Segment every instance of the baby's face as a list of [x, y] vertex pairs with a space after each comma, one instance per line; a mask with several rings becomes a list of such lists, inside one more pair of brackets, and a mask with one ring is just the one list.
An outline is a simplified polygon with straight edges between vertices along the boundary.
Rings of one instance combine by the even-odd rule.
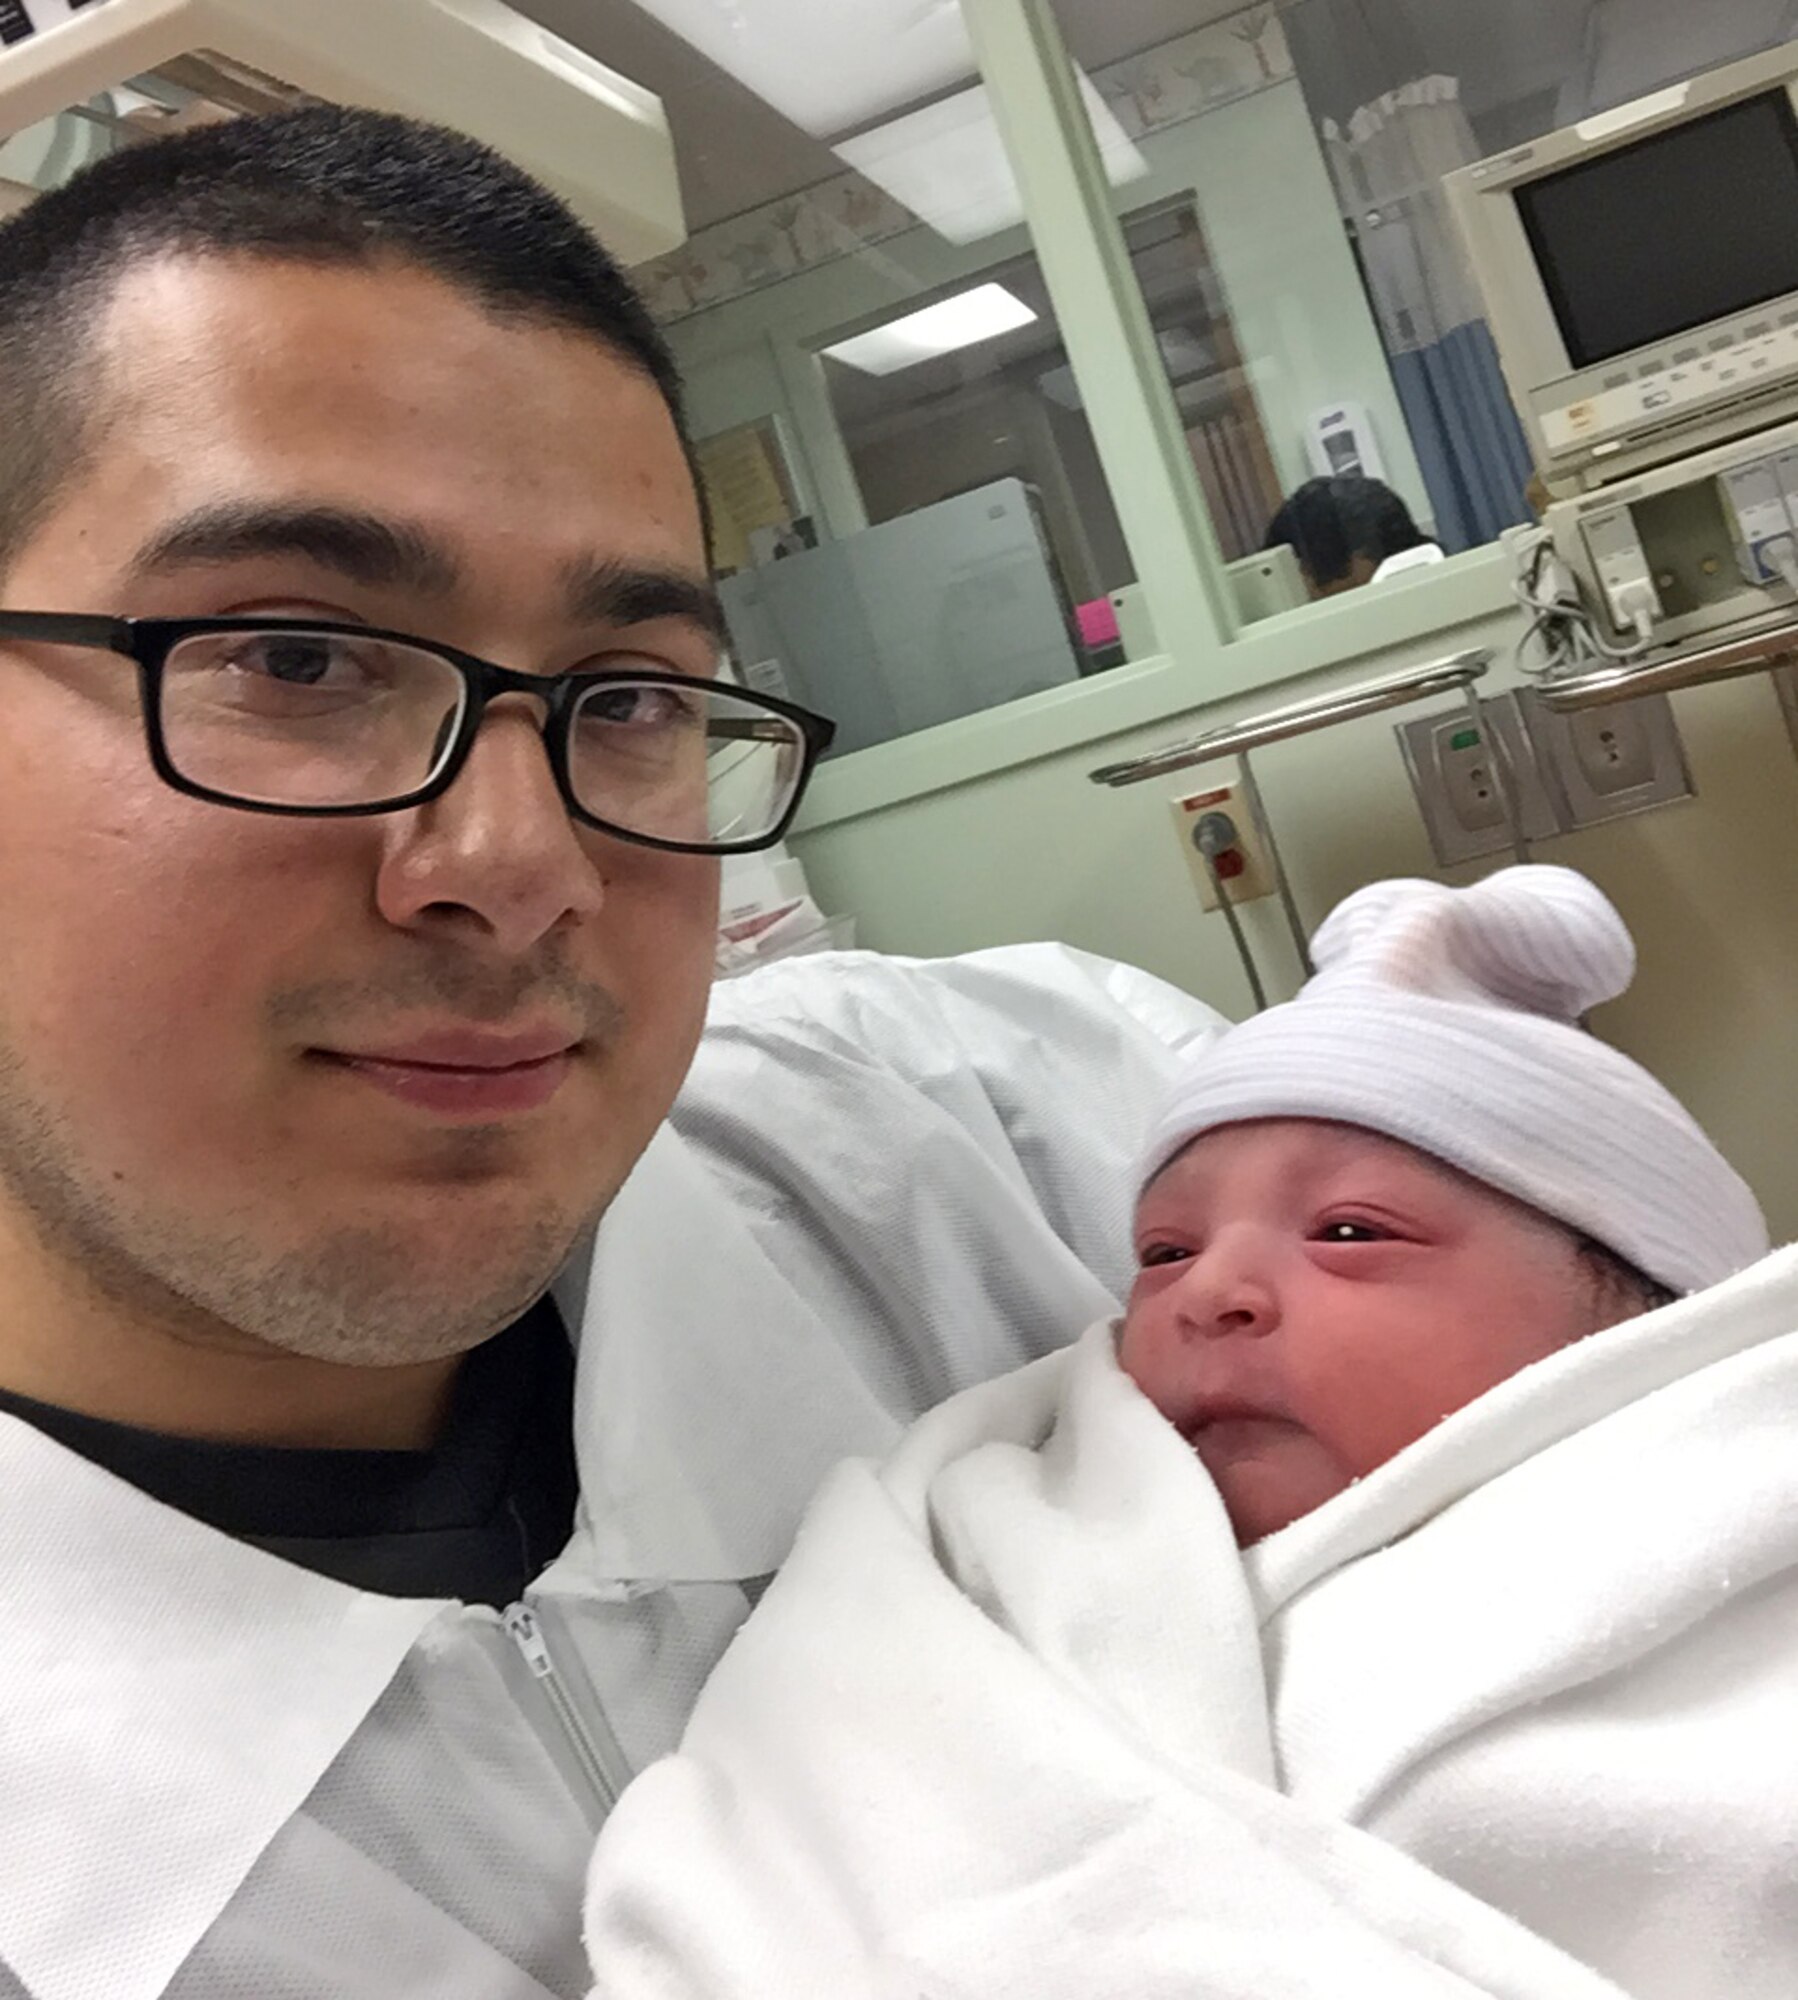
[[1246, 1546], [1311, 1511], [1499, 1382], [1620, 1316], [1567, 1230], [1406, 1146], [1355, 1128], [1302, 1120], [1272, 1120], [1220, 1129], [1192, 1145], [1145, 1191], [1136, 1216], [1137, 1274], [1119, 1346], [1123, 1367], [1191, 1444], [1218, 1484], [1240, 1543]]

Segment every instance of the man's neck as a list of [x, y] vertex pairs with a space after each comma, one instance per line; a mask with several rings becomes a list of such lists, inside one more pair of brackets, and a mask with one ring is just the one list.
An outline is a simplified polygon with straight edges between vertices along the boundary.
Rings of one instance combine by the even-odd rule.
[[77, 1414], [170, 1437], [287, 1449], [422, 1451], [434, 1445], [446, 1419], [464, 1356], [409, 1369], [327, 1369], [325, 1380], [301, 1381], [301, 1366], [288, 1359], [249, 1378], [230, 1370], [211, 1371], [206, 1385], [158, 1383], [148, 1369], [128, 1384], [87, 1371], [73, 1381], [66, 1371], [45, 1371], [17, 1366], [15, 1357], [0, 1348], [0, 1391]]

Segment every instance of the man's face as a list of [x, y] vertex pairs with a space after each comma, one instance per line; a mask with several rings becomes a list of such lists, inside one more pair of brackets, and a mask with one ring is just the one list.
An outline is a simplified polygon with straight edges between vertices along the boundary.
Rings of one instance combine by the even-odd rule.
[[1247, 1546], [1321, 1505], [1503, 1380], [1629, 1311], [1588, 1269], [1569, 1230], [1407, 1147], [1359, 1129], [1302, 1120], [1271, 1120], [1220, 1129], [1193, 1144], [1144, 1193], [1135, 1222], [1139, 1270], [1119, 1343], [1121, 1365], [1189, 1441], [1217, 1484], [1240, 1542]]
[[[0, 667], [0, 1235], [26, 1234], [130, 1308], [189, 1337], [374, 1365], [425, 1360], [477, 1345], [541, 1291], [582, 1230], [604, 1209], [670, 1105], [702, 1024], [716, 921], [717, 864], [625, 844], [570, 822], [544, 757], [541, 705], [512, 695], [493, 706], [467, 766], [446, 797], [414, 811], [333, 821], [253, 815], [178, 795], [150, 770], [131, 663], [111, 655], [6, 643]], [[4, 579], [8, 607], [161, 617], [271, 613], [361, 621], [452, 645], [536, 675], [630, 662], [705, 675], [715, 666], [700, 518], [672, 421], [652, 381], [588, 336], [492, 315], [467, 295], [407, 265], [344, 270], [257, 261], [168, 259], [128, 271], [113, 303], [95, 370], [96, 444]], [[434, 1053], [472, 1032], [486, 1061], [512, 1036], [577, 1042], [573, 1056], [533, 1080], [467, 1092], [431, 1072], [355, 1066], [346, 1056]]]

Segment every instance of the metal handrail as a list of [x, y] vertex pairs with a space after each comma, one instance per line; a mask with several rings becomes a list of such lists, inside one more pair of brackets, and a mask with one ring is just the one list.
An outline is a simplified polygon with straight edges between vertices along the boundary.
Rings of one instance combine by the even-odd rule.
[[1331, 693], [1204, 733], [1136, 759], [1103, 767], [1088, 774], [1092, 783], [1118, 788], [1148, 781], [1227, 756], [1242, 755], [1265, 746], [1442, 693], [1467, 689], [1487, 672], [1494, 655], [1490, 649], [1474, 649], [1406, 672]]
[[1652, 662], [1610, 664], [1576, 677], [1539, 683], [1539, 698], [1551, 712], [1566, 714], [1767, 672], [1798, 658], [1798, 625], [1787, 624], [1765, 633]]

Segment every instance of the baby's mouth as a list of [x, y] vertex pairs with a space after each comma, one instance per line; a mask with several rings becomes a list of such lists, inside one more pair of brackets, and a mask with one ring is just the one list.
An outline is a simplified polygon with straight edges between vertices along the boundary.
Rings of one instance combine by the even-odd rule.
[[1287, 1421], [1278, 1413], [1242, 1397], [1218, 1395], [1197, 1399], [1181, 1417], [1177, 1426], [1182, 1436], [1190, 1443], [1195, 1443], [1204, 1435], [1225, 1425], [1281, 1423]]

